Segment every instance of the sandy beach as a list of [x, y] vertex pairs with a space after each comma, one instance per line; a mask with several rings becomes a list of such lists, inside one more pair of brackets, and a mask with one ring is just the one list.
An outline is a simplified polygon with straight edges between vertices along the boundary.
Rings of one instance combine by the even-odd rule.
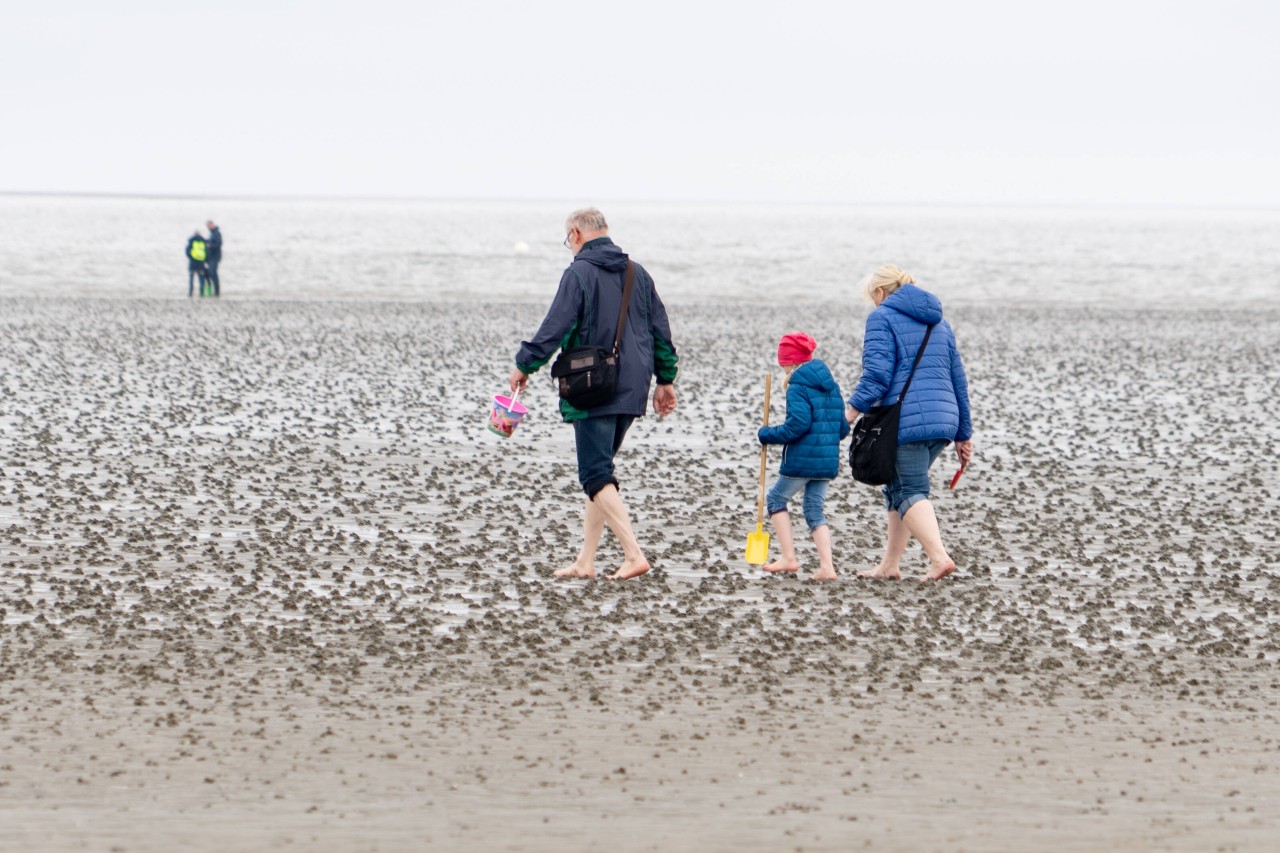
[[[534, 330], [546, 303], [244, 302], [11, 298], [0, 300], [0, 849], [52, 851], [399, 850], [1272, 850], [1280, 833], [1280, 575], [1280, 308], [1269, 302], [1174, 309], [969, 303], [946, 307], [968, 367], [975, 414], [975, 461], [954, 493], [944, 489], [956, 465], [950, 452], [933, 471], [939, 519], [960, 571], [943, 584], [877, 582], [853, 577], [876, 561], [884, 530], [879, 492], [842, 476], [827, 501], [841, 581], [824, 586], [764, 575], [741, 560], [754, 521], [759, 400], [778, 331], [806, 328], [845, 390], [857, 379], [863, 311], [849, 303], [771, 307], [684, 303], [670, 310], [683, 361], [677, 414], [640, 421], [628, 438], [619, 477], [655, 571], [634, 583], [554, 581], [549, 574], [573, 557], [580, 505], [569, 429], [558, 422], [549, 378], [532, 379], [529, 417], [508, 441], [484, 430], [489, 398], [501, 390], [516, 344]], [[913, 545], [903, 569], [922, 574], [926, 561]], [[607, 538], [602, 567], [621, 556]]]

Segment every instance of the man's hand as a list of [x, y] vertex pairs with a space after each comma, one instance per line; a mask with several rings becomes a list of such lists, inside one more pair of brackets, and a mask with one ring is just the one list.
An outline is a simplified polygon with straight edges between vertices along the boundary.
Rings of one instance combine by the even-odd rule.
[[512, 392], [523, 391], [527, 383], [528, 375], [523, 372], [519, 369], [515, 368], [510, 375], [509, 380], [510, 387]]
[[664, 417], [675, 410], [677, 403], [677, 398], [674, 386], [671, 384], [657, 385], [653, 395], [653, 404], [655, 412]]
[[973, 452], [973, 445], [972, 440], [955, 441], [955, 451], [958, 459], [962, 467], [967, 467]]

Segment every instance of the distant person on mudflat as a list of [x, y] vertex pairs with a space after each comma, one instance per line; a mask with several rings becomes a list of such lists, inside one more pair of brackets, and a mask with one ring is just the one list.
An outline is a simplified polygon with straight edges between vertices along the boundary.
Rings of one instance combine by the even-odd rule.
[[781, 558], [763, 567], [765, 572], [797, 572], [799, 567], [787, 504], [797, 494], [803, 492], [802, 511], [819, 556], [819, 569], [809, 579], [818, 581], [835, 580], [830, 528], [823, 511], [829, 482], [838, 476], [840, 465], [840, 442], [849, 435], [850, 428], [843, 413], [843, 403], [839, 387], [826, 364], [812, 357], [818, 343], [806, 333], [794, 332], [783, 336], [778, 346], [777, 361], [787, 372], [786, 417], [781, 425], [760, 427], [757, 437], [762, 444], [784, 445], [780, 475], [767, 494], [768, 514], [781, 550]]
[[920, 580], [940, 580], [955, 571], [956, 565], [944, 547], [930, 495], [929, 469], [946, 445], [953, 442], [961, 466], [968, 465], [973, 449], [967, 380], [951, 327], [943, 317], [940, 299], [916, 285], [912, 277], [895, 265], [882, 265], [859, 284], [865, 295], [876, 306], [867, 318], [864, 335], [861, 379], [847, 402], [846, 416], [850, 424], [872, 407], [898, 400], [929, 326], [934, 327], [901, 407], [894, 478], [882, 491], [887, 512], [887, 540], [884, 554], [877, 568], [858, 573], [868, 578], [899, 579], [900, 561], [911, 536], [920, 542], [930, 562], [930, 571]]
[[[616, 478], [614, 460], [634, 419], [645, 415], [651, 379], [657, 378], [652, 407], [662, 417], [676, 409], [677, 354], [673, 344], [667, 314], [650, 275], [638, 264], [632, 264], [633, 287], [621, 336], [616, 392], [611, 398], [584, 410], [560, 400], [562, 418], [574, 427], [579, 482], [585, 494], [582, 546], [574, 562], [554, 572], [556, 577], [595, 578], [595, 555], [605, 524], [613, 531], [623, 550], [623, 563], [610, 577], [623, 580], [645, 574], [651, 568], [634, 533]], [[521, 343], [509, 381], [512, 391], [525, 388], [529, 376], [547, 363], [559, 348], [569, 351], [580, 346], [611, 347], [616, 337], [629, 258], [610, 238], [604, 214], [592, 207], [573, 212], [567, 220], [564, 244], [575, 256], [563, 275], [546, 317], [532, 339]]]
[[208, 280], [212, 287], [212, 294], [215, 298], [220, 296], [220, 283], [218, 269], [222, 254], [222, 236], [219, 227], [210, 219], [206, 224], [209, 231], [206, 262]]
[[198, 281], [200, 288], [200, 295], [203, 296], [206, 283], [206, 273], [207, 245], [198, 228], [189, 239], [186, 246], [186, 257], [188, 258], [189, 284], [188, 295], [190, 299], [194, 294], [194, 288]]

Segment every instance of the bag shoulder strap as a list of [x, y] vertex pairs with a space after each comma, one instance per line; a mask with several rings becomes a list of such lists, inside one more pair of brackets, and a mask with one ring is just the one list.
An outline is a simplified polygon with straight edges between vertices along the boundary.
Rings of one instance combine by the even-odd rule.
[[904, 400], [916, 370], [928, 343], [934, 324], [927, 326], [925, 336], [916, 354], [910, 373], [897, 401], [900, 403]]
[[615, 357], [620, 353], [620, 343], [628, 312], [629, 301], [633, 291], [634, 281], [634, 263], [629, 258], [624, 276], [624, 283], [619, 318], [612, 351]]

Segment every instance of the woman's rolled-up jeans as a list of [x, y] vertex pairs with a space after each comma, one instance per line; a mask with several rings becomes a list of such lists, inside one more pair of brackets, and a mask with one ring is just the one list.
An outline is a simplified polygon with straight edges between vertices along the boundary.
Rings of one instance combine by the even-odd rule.
[[949, 442], [943, 438], [898, 445], [896, 454], [894, 480], [882, 488], [886, 509], [897, 512], [903, 518], [913, 505], [928, 498], [930, 494], [929, 468]]
[[828, 523], [824, 515], [825, 499], [830, 480], [800, 478], [780, 476], [768, 492], [766, 500], [767, 512], [771, 516], [779, 512], [786, 511], [789, 500], [803, 488], [804, 494], [802, 505], [804, 516], [810, 532]]

